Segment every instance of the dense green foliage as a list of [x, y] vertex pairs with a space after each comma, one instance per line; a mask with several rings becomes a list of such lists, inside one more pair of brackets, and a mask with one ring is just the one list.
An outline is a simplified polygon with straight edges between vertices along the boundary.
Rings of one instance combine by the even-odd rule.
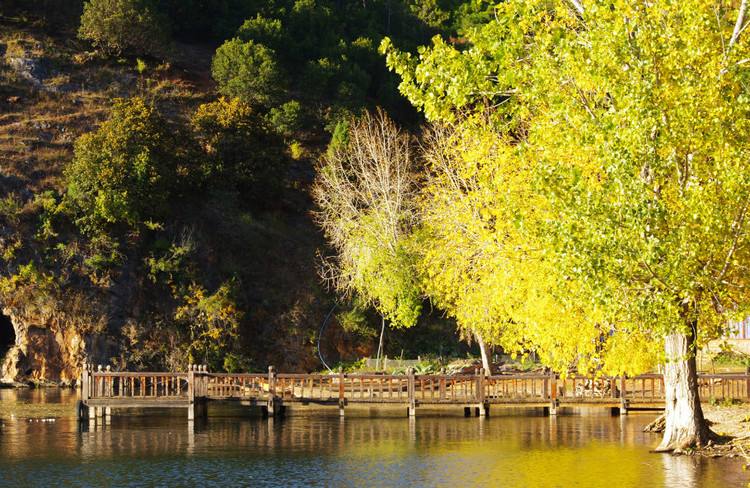
[[133, 228], [139, 227], [146, 221], [154, 221], [163, 218], [167, 212], [166, 205], [172, 189], [177, 183], [177, 146], [163, 119], [140, 99], [115, 101], [110, 119], [95, 132], [83, 136], [76, 142], [75, 157], [66, 172], [67, 188], [67, 200], [76, 218], [77, 223], [86, 233], [120, 224]]
[[157, 55], [164, 53], [168, 36], [167, 31], [168, 27], [166, 19], [159, 14], [157, 3], [153, 0], [90, 0], [85, 3], [79, 31], [79, 37], [91, 41], [94, 46], [107, 53], [118, 54], [128, 51], [138, 54], [146, 54]]
[[[43, 27], [52, 34], [42, 42], [12, 41], [6, 54], [30, 59], [45, 87], [31, 86], [23, 74], [9, 73], [14, 85], [3, 88], [3, 108], [38, 100], [38, 134], [21, 136], [15, 169], [22, 178], [0, 178], [0, 187], [14, 190], [0, 199], [3, 301], [23, 312], [59, 317], [82, 334], [93, 334], [91, 354], [125, 368], [183, 367], [189, 361], [208, 362], [212, 369], [244, 369], [271, 361], [278, 350], [298, 351], [276, 359], [276, 366], [314, 363], [315, 334], [334, 297], [321, 291], [314, 264], [321, 239], [310, 219], [309, 185], [313, 177], [312, 159], [325, 152], [337, 165], [328, 174], [355, 178], [345, 153], [357, 145], [353, 115], [368, 107], [383, 106], [390, 118], [413, 125], [420, 117], [398, 93], [396, 76], [388, 72], [376, 46], [388, 35], [399, 48], [412, 50], [438, 32], [461, 44], [460, 33], [493, 17], [487, 2], [448, 0], [374, 0], [360, 3], [329, 0], [90, 0], [46, 0], [34, 3], [11, 0], [0, 5], [0, 16], [21, 30]], [[424, 331], [419, 337], [393, 331], [394, 347], [408, 351], [455, 351], [455, 344], [431, 346], [447, 336], [454, 341], [453, 324], [422, 312], [424, 290], [412, 233], [417, 202], [410, 196], [394, 215], [378, 199], [371, 199], [366, 212], [338, 222], [352, 260], [333, 263], [356, 306], [341, 305], [343, 328], [331, 326], [330, 348], [342, 353], [367, 354], [378, 312], [394, 324]], [[46, 149], [52, 162], [35, 165], [33, 155]], [[411, 186], [420, 168], [408, 160]], [[400, 135], [411, 156], [416, 153], [406, 133]], [[48, 127], [45, 114], [54, 112], [54, 126]], [[77, 34], [87, 42], [67, 42]], [[63, 54], [50, 53], [63, 44]]]
[[284, 146], [282, 140], [252, 108], [241, 100], [220, 98], [218, 101], [201, 105], [192, 117], [192, 127], [198, 142], [206, 156], [202, 174], [211, 189], [229, 189], [241, 191], [249, 198], [259, 199], [272, 196], [274, 188], [278, 188], [284, 177]]
[[[385, 34], [397, 38], [402, 46], [412, 48], [427, 40], [430, 34], [447, 30], [449, 13], [438, 8], [437, 2], [405, 2], [377, 0], [365, 3], [318, 0], [277, 0], [255, 5], [233, 37], [217, 50], [213, 72], [222, 93], [270, 107], [290, 102], [300, 104], [297, 113], [308, 122], [307, 130], [319, 128], [321, 124], [332, 130], [336, 122], [347, 114], [376, 103], [401, 118], [410, 116], [410, 110], [397, 95], [396, 79], [386, 71], [376, 48]], [[280, 109], [270, 116], [278, 118]], [[282, 113], [288, 113], [288, 107]]]
[[243, 43], [238, 37], [223, 44], [217, 51], [212, 64], [212, 74], [219, 86], [220, 93], [232, 97], [237, 97], [249, 103], [261, 105], [270, 105], [276, 100], [282, 87], [283, 78], [275, 60], [275, 53], [270, 49], [262, 44], [257, 44], [251, 40]]

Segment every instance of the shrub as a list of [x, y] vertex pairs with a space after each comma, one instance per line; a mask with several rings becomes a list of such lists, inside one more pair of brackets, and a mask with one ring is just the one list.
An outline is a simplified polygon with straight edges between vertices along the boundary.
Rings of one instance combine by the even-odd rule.
[[237, 37], [226, 42], [218, 48], [212, 62], [212, 74], [219, 87], [221, 93], [230, 97], [236, 97], [248, 103], [268, 106], [276, 99], [281, 88], [280, 84], [282, 79], [275, 57], [274, 51], [263, 45], [250, 41], [244, 42]]
[[268, 117], [269, 122], [276, 132], [285, 137], [290, 137], [302, 129], [303, 123], [303, 116], [301, 104], [297, 100], [292, 100], [270, 110]]
[[328, 154], [332, 155], [335, 151], [343, 149], [349, 144], [349, 125], [348, 120], [342, 119], [335, 124], [330, 142], [327, 149]]
[[85, 5], [78, 34], [80, 38], [91, 41], [94, 46], [109, 55], [118, 55], [127, 51], [131, 51], [136, 54], [163, 55], [168, 40], [167, 27], [167, 20], [158, 14], [154, 0], [89, 0]]
[[119, 99], [115, 101], [110, 117], [97, 131], [83, 135], [76, 141], [74, 158], [65, 171], [67, 187], [65, 206], [75, 217], [77, 223], [84, 232], [95, 234], [112, 224], [124, 224], [132, 228], [164, 215], [171, 188], [176, 178], [173, 141], [163, 119], [139, 97], [130, 100]]
[[257, 14], [257, 16], [246, 20], [236, 33], [243, 40], [250, 40], [274, 48], [283, 44], [284, 38], [284, 31], [282, 27], [281, 19], [270, 19]]
[[208, 157], [204, 171], [212, 184], [221, 186], [236, 185], [241, 187], [251, 185], [257, 187], [260, 182], [267, 188], [276, 184], [281, 178], [280, 173], [283, 166], [283, 145], [281, 140], [266, 124], [263, 118], [258, 115], [251, 106], [241, 100], [221, 98], [217, 101], [201, 105], [193, 116], [192, 123], [196, 138]]

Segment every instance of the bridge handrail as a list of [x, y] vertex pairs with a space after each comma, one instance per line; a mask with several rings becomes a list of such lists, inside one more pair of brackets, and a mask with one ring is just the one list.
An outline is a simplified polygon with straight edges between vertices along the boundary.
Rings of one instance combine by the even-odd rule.
[[[514, 401], [612, 401], [649, 402], [661, 401], [666, 397], [662, 374], [650, 373], [631, 377], [570, 375], [564, 377], [551, 373], [522, 373], [485, 375], [481, 369], [474, 374], [417, 374], [411, 369], [404, 374], [346, 373], [331, 374], [321, 373], [276, 373], [272, 366], [267, 373], [209, 373], [206, 366], [189, 366], [188, 371], [170, 372], [144, 372], [118, 371], [87, 364], [83, 369], [81, 380], [82, 399], [137, 398], [143, 401], [181, 399], [192, 402], [196, 398], [245, 398], [257, 400], [279, 399], [325, 401], [337, 399], [341, 402], [386, 402], [391, 401], [476, 403]], [[698, 377], [701, 397], [714, 399], [730, 398], [750, 401], [750, 373], [700, 373]]]

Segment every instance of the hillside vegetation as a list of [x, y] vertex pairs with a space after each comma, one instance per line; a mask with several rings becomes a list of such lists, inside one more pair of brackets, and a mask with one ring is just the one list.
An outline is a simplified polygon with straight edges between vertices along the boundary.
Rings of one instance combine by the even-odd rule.
[[[6, 376], [59, 380], [85, 359], [126, 368], [182, 368], [192, 362], [207, 363], [214, 370], [260, 369], [271, 363], [282, 369], [319, 369], [316, 348], [318, 329], [335, 300], [318, 277], [319, 256], [328, 252], [313, 218], [308, 188], [314, 176], [313, 163], [328, 145], [332, 133], [344, 138], [348, 119], [367, 107], [382, 106], [404, 124], [415, 124], [420, 118], [397, 92], [397, 78], [388, 72], [376, 48], [386, 34], [411, 50], [435, 33], [452, 31], [454, 6], [425, 2], [246, 1], [52, 0], [41, 2], [3, 2], [0, 11], [0, 306], [13, 322], [22, 345], [5, 368]], [[345, 300], [334, 315], [323, 342], [334, 361], [370, 352], [379, 326], [370, 312]], [[444, 354], [457, 350], [453, 324], [427, 315], [419, 323], [421, 334], [396, 333], [390, 342], [391, 354], [419, 352], [439, 344]]]

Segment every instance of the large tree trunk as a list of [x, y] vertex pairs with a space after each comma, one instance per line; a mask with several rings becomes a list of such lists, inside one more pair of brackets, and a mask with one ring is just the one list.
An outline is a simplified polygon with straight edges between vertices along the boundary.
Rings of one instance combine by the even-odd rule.
[[485, 375], [492, 375], [491, 367], [487, 350], [486, 346], [480, 334], [475, 332], [474, 334], [480, 349], [483, 367]]
[[709, 430], [704, 418], [700, 402], [698, 386], [695, 348], [696, 328], [695, 323], [687, 334], [671, 334], [665, 338], [666, 362], [665, 366], [664, 379], [666, 398], [666, 422], [663, 439], [656, 451], [661, 452], [666, 452], [670, 451], [681, 452], [690, 447], [699, 447], [705, 445], [709, 437]]

